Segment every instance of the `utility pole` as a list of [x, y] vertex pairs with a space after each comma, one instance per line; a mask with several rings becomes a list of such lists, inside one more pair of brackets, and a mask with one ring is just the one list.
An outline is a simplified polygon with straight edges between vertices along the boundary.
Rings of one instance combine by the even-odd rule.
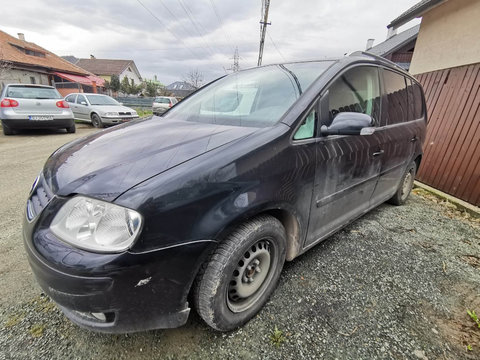
[[262, 17], [261, 15], [262, 20], [260, 22], [261, 26], [260, 27], [260, 44], [258, 61], [257, 66], [261, 66], [262, 62], [263, 53], [265, 36], [266, 32], [267, 25], [271, 25], [272, 24], [268, 22], [268, 14], [270, 2], [270, 0], [262, 0]]

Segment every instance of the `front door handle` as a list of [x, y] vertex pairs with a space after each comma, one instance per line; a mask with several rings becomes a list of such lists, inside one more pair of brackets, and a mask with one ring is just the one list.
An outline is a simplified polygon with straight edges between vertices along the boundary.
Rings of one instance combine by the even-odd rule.
[[410, 142], [416, 142], [418, 139], [416, 135], [414, 137], [410, 139]]
[[380, 150], [376, 152], [375, 152], [371, 155], [373, 155], [373, 157], [379, 156], [383, 154], [384, 154], [384, 150]]

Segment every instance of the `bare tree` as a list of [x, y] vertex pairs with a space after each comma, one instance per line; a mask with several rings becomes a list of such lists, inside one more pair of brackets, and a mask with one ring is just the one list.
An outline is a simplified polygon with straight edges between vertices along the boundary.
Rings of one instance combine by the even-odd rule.
[[199, 72], [199, 71], [200, 70], [196, 69], [188, 72], [188, 74], [184, 77], [184, 81], [191, 85], [194, 89], [197, 89], [202, 86], [203, 80], [204, 80], [203, 73]]

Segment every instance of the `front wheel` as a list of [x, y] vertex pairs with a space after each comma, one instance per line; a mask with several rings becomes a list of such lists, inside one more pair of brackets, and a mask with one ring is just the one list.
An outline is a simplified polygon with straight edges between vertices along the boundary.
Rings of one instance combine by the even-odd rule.
[[416, 169], [417, 167], [415, 162], [411, 162], [408, 166], [406, 171], [403, 176], [398, 188], [394, 195], [388, 202], [394, 205], [403, 205], [406, 201], [413, 187], [416, 173]]
[[92, 114], [91, 117], [92, 123], [94, 127], [98, 128], [102, 128], [103, 126], [103, 124], [100, 117], [96, 114]]
[[286, 246], [286, 240], [285, 229], [277, 219], [268, 215], [264, 215], [251, 220], [241, 225], [219, 244], [208, 260], [202, 267], [195, 282], [193, 297], [195, 306], [200, 316], [208, 325], [217, 330], [222, 331], [232, 330], [244, 324], [260, 311], [276, 287], [285, 260]]

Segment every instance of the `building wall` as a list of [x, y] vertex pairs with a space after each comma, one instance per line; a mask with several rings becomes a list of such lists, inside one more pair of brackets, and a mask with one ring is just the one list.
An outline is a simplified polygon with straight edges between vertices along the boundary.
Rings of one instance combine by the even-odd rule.
[[128, 77], [128, 78], [131, 83], [131, 79], [133, 79], [135, 85], [139, 85], [142, 81], [141, 80], [134, 71], [128, 71], [128, 68], [122, 72], [119, 77], [121, 83], [124, 77]]
[[3, 88], [4, 85], [15, 83], [21, 83], [32, 84], [32, 77], [36, 84], [50, 85], [48, 79], [48, 75], [41, 73], [31, 71], [14, 69], [0, 69], [0, 88]]
[[432, 9], [423, 16], [419, 33], [415, 47], [415, 51], [413, 57], [410, 68], [411, 74], [418, 74], [480, 62], [480, 43], [479, 39], [480, 1], [476, 0], [448, 0], [448, 1]]

